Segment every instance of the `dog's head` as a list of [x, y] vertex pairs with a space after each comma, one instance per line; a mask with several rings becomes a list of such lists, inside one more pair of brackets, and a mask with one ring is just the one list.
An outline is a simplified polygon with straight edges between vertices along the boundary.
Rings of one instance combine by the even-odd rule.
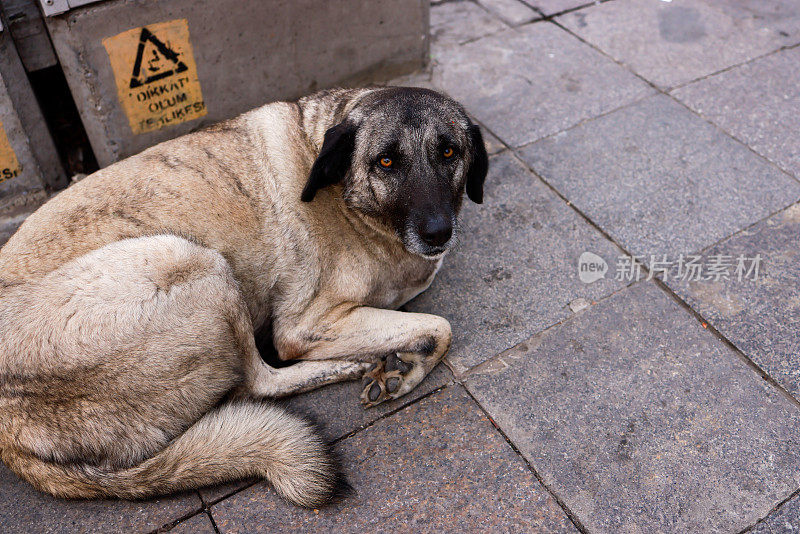
[[430, 258], [439, 257], [451, 244], [465, 189], [469, 198], [476, 203], [482, 203], [484, 181], [488, 170], [488, 160], [480, 128], [471, 122], [459, 104], [443, 95], [426, 89], [392, 87], [374, 91], [363, 96], [342, 121], [326, 132], [321, 150], [314, 164], [302, 195], [302, 201], [311, 201], [319, 189], [335, 183], [342, 183], [345, 202], [350, 209], [356, 210], [375, 220], [397, 236], [409, 252]]

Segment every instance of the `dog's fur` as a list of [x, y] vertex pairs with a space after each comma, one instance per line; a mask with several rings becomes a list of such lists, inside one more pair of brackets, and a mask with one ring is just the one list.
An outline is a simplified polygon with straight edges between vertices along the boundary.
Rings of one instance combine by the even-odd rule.
[[[392, 311], [429, 286], [449, 245], [465, 188], [469, 197], [480, 203], [488, 162], [480, 132], [457, 103], [430, 90], [397, 88], [324, 91], [294, 103], [273, 103], [216, 126], [156, 146], [100, 171], [64, 191], [32, 215], [0, 251], [0, 457], [14, 471], [40, 489], [57, 496], [141, 498], [248, 476], [265, 477], [287, 499], [302, 506], [318, 506], [333, 492], [335, 469], [325, 447], [305, 422], [259, 400], [311, 389], [331, 382], [369, 375], [362, 399], [368, 406], [408, 393], [441, 359], [451, 343], [450, 323], [438, 316]], [[304, 360], [282, 369], [265, 365], [257, 349], [253, 331], [270, 334], [280, 359]]]

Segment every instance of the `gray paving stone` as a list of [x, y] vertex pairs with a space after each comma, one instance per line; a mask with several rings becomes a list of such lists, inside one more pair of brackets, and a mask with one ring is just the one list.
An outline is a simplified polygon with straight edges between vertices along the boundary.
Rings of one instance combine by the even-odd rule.
[[388, 82], [387, 85], [392, 86], [423, 87], [421, 88], [436, 90], [437, 88], [433, 84], [431, 80], [432, 75], [429, 68], [410, 74], [396, 78]]
[[199, 489], [199, 493], [204, 503], [208, 506], [232, 495], [260, 481], [256, 479], [248, 479], [246, 480], [240, 480]]
[[26, 211], [24, 212], [20, 212], [9, 215], [0, 216], [0, 247], [2, 247], [19, 228], [31, 212]]
[[541, 18], [541, 14], [534, 10], [526, 4], [518, 0], [476, 0], [482, 5], [495, 14], [507, 23], [513, 26], [517, 26]]
[[[453, 381], [452, 374], [444, 364], [439, 364], [419, 386], [400, 399], [384, 403], [374, 408], [366, 409], [361, 405], [359, 397], [363, 386], [360, 381], [352, 381], [330, 385], [313, 391], [297, 395], [279, 403], [294, 413], [308, 417], [317, 424], [323, 438], [331, 442], [371, 423], [391, 412], [429, 393], [439, 387]], [[251, 483], [251, 481], [242, 481], [201, 489], [200, 493], [205, 503], [210, 504]]]
[[439, 43], [461, 43], [491, 34], [508, 27], [495, 16], [472, 1], [466, 0], [459, 0], [431, 6], [430, 13], [430, 33], [432, 41]]
[[467, 109], [504, 141], [513, 146], [519, 146], [572, 126], [582, 120], [596, 116], [644, 96], [654, 90], [625, 69], [552, 24], [543, 22], [503, 31], [461, 46], [434, 46], [431, 51], [434, 60], [432, 82], [463, 103]]
[[363, 387], [361, 380], [335, 384], [313, 391], [292, 397], [283, 403], [292, 412], [309, 417], [319, 425], [321, 434], [327, 441], [333, 441], [363, 427], [442, 386], [453, 382], [453, 375], [446, 365], [440, 364], [425, 379], [418, 387], [399, 399], [383, 403], [374, 408], [366, 409], [361, 405], [359, 396]]
[[[707, 259], [717, 255], [729, 256], [731, 278], [727, 280], [690, 281], [667, 277], [666, 281], [683, 299], [779, 383], [800, 400], [800, 284], [800, 205], [796, 205], [714, 247], [702, 255]], [[757, 280], [736, 276], [735, 269], [739, 255], [752, 258], [759, 254], [762, 258]]]
[[672, 94], [677, 98], [702, 115], [743, 141], [756, 151], [800, 179], [800, 130], [797, 123], [800, 112], [800, 93], [796, 90], [800, 83], [800, 47], [782, 51], [678, 89]]
[[476, 373], [466, 385], [552, 489], [591, 533], [737, 532], [762, 517], [800, 486], [800, 409], [763, 379], [673, 300], [651, 282], [642, 282], [626, 289], [559, 326], [533, 338], [505, 357], [507, 365], [487, 364], [486, 374]]
[[68, 533], [111, 532], [148, 532], [199, 510], [202, 506], [199, 497], [193, 492], [148, 501], [94, 500], [89, 501], [56, 499], [39, 492], [18, 477], [0, 463], [0, 529], [4, 532]]
[[800, 530], [800, 495], [796, 495], [777, 510], [755, 526], [748, 534], [797, 534]]
[[669, 97], [657, 95], [526, 147], [521, 152], [523, 158], [545, 179], [632, 254], [644, 256], [666, 254], [673, 260], [678, 254], [698, 251], [800, 199], [800, 189], [797, 182]]
[[532, 7], [546, 16], [550, 16], [571, 9], [588, 6], [601, 3], [600, 1], [584, 0], [527, 0], [527, 3]]
[[351, 483], [357, 493], [332, 506], [312, 511], [293, 507], [281, 501], [267, 485], [259, 484], [213, 506], [212, 514], [221, 533], [254, 532], [277, 529], [283, 532], [421, 532], [466, 531], [541, 532], [576, 532], [564, 512], [534, 477], [520, 457], [514, 452], [460, 386], [453, 386], [413, 405], [342, 442], [339, 448]]
[[27, 217], [48, 200], [48, 193], [42, 190], [36, 191], [18, 195], [10, 199], [4, 199], [3, 206], [0, 210], [0, 248], [4, 245], [23, 223]]
[[800, 42], [800, 5], [794, 0], [694, 0], [690, 2], [645, 0], [615, 0], [559, 17], [559, 22], [661, 88], [675, 87], [786, 46]]
[[201, 513], [177, 524], [176, 526], [169, 530], [170, 534], [217, 534], [209, 517], [206, 513]]
[[439, 314], [449, 319], [453, 328], [454, 341], [447, 358], [456, 372], [460, 373], [572, 314], [568, 304], [578, 298], [595, 301], [621, 287], [621, 282], [605, 278], [586, 286], [578, 278], [578, 258], [585, 251], [593, 251], [605, 257], [617, 257], [620, 251], [589, 225], [508, 152], [491, 158], [483, 205], [465, 204], [459, 247], [448, 255], [431, 288], [406, 306], [407, 310]]
[[494, 135], [485, 129], [482, 129], [482, 134], [484, 139], [484, 143], [488, 154], [491, 155], [497, 154], [505, 149], [505, 145]]

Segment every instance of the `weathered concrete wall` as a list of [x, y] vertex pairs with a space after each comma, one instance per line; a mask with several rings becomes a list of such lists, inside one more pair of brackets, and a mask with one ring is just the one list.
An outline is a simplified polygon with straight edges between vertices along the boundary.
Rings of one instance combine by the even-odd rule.
[[[269, 0], [245, 3], [235, 0], [112, 0], [46, 19], [49, 32], [72, 91], [97, 158], [102, 167], [156, 143], [275, 100], [296, 98], [319, 88], [384, 80], [415, 70], [424, 64], [428, 51], [428, 0]], [[142, 63], [136, 68], [137, 45], [141, 40], [144, 50]], [[140, 32], [146, 26], [155, 40]], [[148, 82], [148, 67], [157, 79]], [[147, 105], [154, 106], [151, 117], [147, 116]], [[190, 92], [181, 100], [182, 90], [188, 87]], [[139, 80], [129, 86], [129, 77]], [[188, 38], [180, 34], [188, 28]], [[177, 55], [169, 60], [170, 51]]]
[[66, 185], [66, 179], [54, 145], [26, 76], [24, 69], [8, 32], [4, 31], [0, 33], [0, 120], [3, 130], [0, 134], [0, 214], [12, 208], [16, 209], [34, 199], [38, 199], [43, 188], [47, 185], [57, 188]]

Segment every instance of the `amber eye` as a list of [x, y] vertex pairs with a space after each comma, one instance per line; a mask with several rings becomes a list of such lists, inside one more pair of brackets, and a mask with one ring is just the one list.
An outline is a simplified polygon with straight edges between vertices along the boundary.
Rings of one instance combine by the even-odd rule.
[[453, 156], [454, 155], [454, 151], [452, 147], [448, 147], [443, 150], [443, 155], [445, 158], [449, 158]]
[[380, 165], [385, 168], [391, 168], [393, 164], [393, 162], [391, 158], [387, 157], [382, 157], [379, 161]]

